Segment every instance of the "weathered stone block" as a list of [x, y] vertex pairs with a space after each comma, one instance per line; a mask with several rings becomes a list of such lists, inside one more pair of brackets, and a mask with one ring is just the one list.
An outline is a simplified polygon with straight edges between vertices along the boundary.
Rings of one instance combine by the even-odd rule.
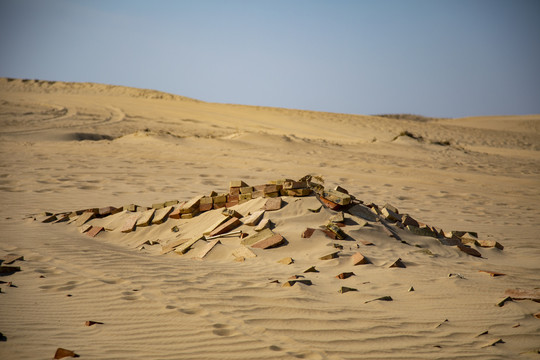
[[254, 199], [264, 197], [264, 192], [262, 191], [254, 191], [252, 194], [252, 199]]
[[415, 226], [409, 225], [405, 227], [407, 228], [406, 229], [410, 231], [411, 233], [422, 236], [428, 236], [432, 237], [437, 238], [437, 234], [427, 227], [421, 228]]
[[457, 246], [459, 250], [460, 250], [470, 255], [477, 257], [482, 257], [481, 253], [474, 249], [466, 245], [460, 244], [457, 245]]
[[231, 209], [226, 209], [222, 211], [222, 215], [230, 217], [234, 217], [239, 219], [243, 218], [243, 215], [238, 212], [238, 211]]
[[304, 189], [290, 189], [284, 190], [285, 195], [288, 196], [299, 197], [308, 196], [312, 194], [312, 190], [307, 188], [302, 188]]
[[260, 221], [260, 223], [255, 227], [254, 231], [259, 232], [265, 229], [270, 229], [272, 225], [272, 223], [270, 219], [264, 219]]
[[152, 204], [151, 208], [158, 210], [156, 209], [161, 209], [165, 207], [165, 203], [163, 202], [159, 203], [156, 203]]
[[201, 197], [202, 198], [204, 197], [200, 195], [193, 198], [181, 206], [179, 207], [180, 211], [181, 214], [185, 214], [192, 213], [199, 209]]
[[328, 223], [330, 224], [327, 224], [326, 228], [335, 234], [337, 239], [342, 240], [344, 240], [347, 236], [338, 226], [332, 223]]
[[253, 192], [253, 187], [249, 186], [245, 186], [247, 187], [241, 187], [240, 190], [240, 194], [249, 194]]
[[181, 209], [177, 208], [173, 210], [169, 215], [170, 218], [175, 219], [180, 219], [181, 217], [180, 210]]
[[396, 214], [399, 214], [399, 210], [395, 207], [392, 205], [388, 203], [386, 203], [383, 208], [385, 208], [390, 211]]
[[234, 180], [230, 182], [229, 187], [232, 188], [237, 188], [246, 187], [248, 186], [244, 181], [240, 180]]
[[190, 250], [190, 249], [196, 242], [200, 240], [200, 238], [194, 238], [194, 239], [186, 241], [186, 242], [175, 248], [174, 252], [180, 255], [185, 254], [186, 252]]
[[239, 203], [244, 203], [251, 200], [252, 198], [252, 193], [247, 193], [243, 194], [240, 194], [239, 197]]
[[338, 274], [336, 277], [336, 278], [341, 279], [346, 279], [352, 276], [354, 276], [356, 275], [352, 272], [345, 272]]
[[334, 223], [343, 223], [345, 220], [343, 212], [342, 213], [341, 211], [336, 214], [332, 216], [331, 216], [329, 220]]
[[347, 205], [351, 203], [351, 199], [350, 195], [338, 191], [332, 190], [325, 190], [323, 193], [323, 197], [328, 200], [337, 204], [342, 205]]
[[210, 204], [200, 204], [199, 209], [200, 212], [205, 212], [213, 209], [213, 204], [209, 203]]
[[323, 204], [326, 207], [332, 210], [339, 210], [341, 207], [342, 206], [338, 204], [327, 199], [323, 197], [319, 197], [319, 199]]
[[316, 229], [311, 228], [307, 228], [302, 234], [301, 237], [304, 238], [310, 238], [312, 236]]
[[206, 204], [204, 205], [208, 204], [212, 205], [213, 203], [213, 198], [210, 196], [203, 196], [200, 200], [200, 205]]
[[338, 185], [338, 187], [337, 185], [334, 189], [334, 191], [340, 192], [345, 194], [349, 194], [349, 192], [345, 189]]
[[227, 209], [237, 205], [239, 204], [239, 201], [230, 201], [226, 203], [225, 206]]
[[283, 183], [283, 189], [287, 190], [296, 189], [304, 189], [309, 187], [309, 184], [305, 181], [287, 181]]
[[382, 214], [385, 218], [386, 219], [392, 222], [401, 221], [401, 216], [396, 213], [390, 209], [383, 207], [381, 211]]
[[480, 247], [491, 248], [495, 247], [496, 248], [502, 250], [504, 249], [504, 246], [494, 240], [478, 240], [478, 244]]
[[164, 203], [164, 207], [167, 207], [176, 205], [180, 202], [177, 200], [169, 200], [171, 201], [167, 201]]
[[294, 261], [291, 257], [285, 257], [287, 258], [283, 258], [277, 262], [285, 265], [289, 265], [295, 262]]

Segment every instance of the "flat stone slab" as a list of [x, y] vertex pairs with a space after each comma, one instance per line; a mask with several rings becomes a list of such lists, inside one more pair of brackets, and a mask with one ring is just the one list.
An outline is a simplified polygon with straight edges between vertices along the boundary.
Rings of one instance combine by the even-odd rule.
[[142, 213], [137, 221], [136, 226], [139, 227], [149, 226], [156, 211], [156, 209], [151, 209]]
[[81, 215], [79, 217], [75, 222], [75, 226], [79, 227], [80, 226], [84, 225], [87, 222], [95, 217], [95, 213], [90, 211], [86, 211], [88, 212], [85, 212]]
[[92, 226], [86, 233], [88, 236], [93, 237], [94, 237], [102, 231], [104, 231], [104, 228], [100, 226]]
[[269, 198], [266, 202], [263, 208], [264, 210], [269, 211], [275, 211], [281, 209], [282, 204], [282, 200], [280, 197], [276, 197], [274, 198]]
[[255, 227], [254, 231], [259, 232], [265, 229], [270, 229], [272, 225], [272, 224], [271, 220], [267, 218], [268, 219], [264, 219]]
[[208, 235], [219, 226], [231, 219], [230, 215], [220, 219], [215, 223], [203, 232], [203, 235]]
[[236, 258], [253, 258], [257, 256], [257, 255], [250, 250], [250, 249], [245, 246], [240, 246], [239, 248], [235, 249], [232, 253], [232, 255]]
[[210, 235], [208, 236], [213, 236], [229, 232], [242, 225], [242, 223], [239, 218], [233, 217], [232, 218], [228, 220], [224, 223], [220, 225], [208, 234]]
[[161, 208], [157, 210], [156, 211], [153, 218], [152, 223], [153, 224], [160, 224], [164, 223], [167, 219], [168, 215], [174, 210], [173, 206], [169, 206], [167, 207]]
[[19, 266], [8, 266], [0, 265], [0, 274], [7, 275], [8, 275], [12, 274], [21, 270]]
[[133, 231], [139, 218], [140, 214], [133, 214], [125, 221], [121, 229], [121, 232], [126, 233]]
[[216, 239], [211, 241], [206, 245], [198, 256], [198, 258], [202, 259], [203, 258], [218, 244], [220, 244], [220, 240], [218, 239]]
[[13, 254], [9, 254], [4, 257], [2, 262], [0, 262], [4, 265], [8, 265], [11, 264], [16, 261], [22, 261], [24, 260], [24, 256], [23, 255]]
[[172, 251], [177, 247], [191, 240], [189, 239], [175, 239], [170, 241], [164, 245], [162, 245], [161, 255], [168, 253]]
[[243, 221], [244, 225], [252, 226], [256, 226], [260, 221], [264, 215], [265, 211], [266, 210], [259, 210], [250, 215], [246, 217], [245, 217]]
[[377, 216], [372, 212], [370, 208], [361, 204], [356, 204], [347, 210], [351, 215], [362, 218], [365, 220], [369, 221], [374, 222], [377, 220]]
[[504, 249], [504, 246], [494, 240], [477, 240], [477, 242], [480, 247], [491, 248], [496, 248], [502, 250]]
[[310, 238], [312, 236], [316, 229], [310, 228], [306, 228], [306, 229], [301, 235], [302, 238]]
[[476, 250], [466, 245], [460, 244], [458, 244], [457, 247], [460, 250], [464, 252], [469, 255], [477, 257], [482, 257], [482, 254]]
[[536, 302], [540, 302], [540, 289], [524, 289], [518, 288], [514, 289], [507, 289], [504, 294], [510, 297], [514, 300], [531, 300]]
[[260, 241], [252, 245], [250, 245], [254, 248], [267, 249], [271, 248], [276, 247], [283, 244], [286, 240], [279, 234], [274, 234], [274, 235], [266, 239]]
[[264, 230], [249, 236], [241, 241], [241, 244], [244, 245], [249, 246], [261, 241], [265, 240], [275, 235], [273, 231], [269, 229], [264, 229]]
[[200, 200], [205, 196], [200, 195], [193, 198], [181, 206], [179, 209], [180, 214], [185, 214], [192, 213], [199, 209], [200, 205]]
[[200, 240], [200, 238], [194, 238], [196, 239], [189, 240], [177, 247], [174, 251], [176, 253], [180, 255], [185, 254], [196, 242]]

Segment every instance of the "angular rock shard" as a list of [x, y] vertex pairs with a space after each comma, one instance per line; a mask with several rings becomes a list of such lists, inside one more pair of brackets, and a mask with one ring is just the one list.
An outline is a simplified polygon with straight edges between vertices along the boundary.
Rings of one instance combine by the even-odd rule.
[[351, 257], [353, 265], [354, 266], [364, 264], [368, 264], [370, 263], [368, 259], [365, 257], [359, 252], [356, 253], [352, 255], [354, 256]]
[[354, 288], [342, 286], [338, 292], [343, 294], [344, 293], [356, 291], [359, 291], [355, 288]]
[[272, 221], [269, 219], [264, 219], [255, 227], [254, 231], [259, 232], [265, 229], [270, 229], [273, 225], [272, 226]]
[[356, 275], [352, 272], [345, 272], [338, 274], [336, 277], [336, 278], [341, 279], [346, 279], [352, 276], [354, 276]]
[[283, 258], [277, 262], [285, 265], [289, 265], [295, 262], [294, 261], [291, 257], [285, 257], [287, 258]]
[[303, 273], [316, 272], [318, 273], [319, 271], [314, 267], [316, 266], [312, 266], [310, 267], [304, 271], [303, 272]]
[[323, 256], [318, 259], [323, 260], [328, 260], [336, 258], [340, 257], [339, 256], [339, 251], [337, 251]]
[[316, 229], [310, 228], [306, 228], [306, 229], [301, 235], [302, 238], [310, 238], [312, 236]]
[[476, 250], [466, 245], [460, 244], [457, 245], [457, 248], [462, 251], [469, 255], [477, 257], [482, 257], [482, 254]]
[[11, 264], [16, 261], [22, 261], [24, 260], [24, 256], [23, 255], [13, 254], [9, 254], [4, 257], [2, 262], [0, 262], [3, 265], [7, 265]]
[[300, 283], [308, 286], [312, 285], [312, 281], [308, 279], [297, 279], [295, 280], [288, 280], [281, 286], [284, 287], [291, 287], [298, 283]]
[[406, 268], [406, 266], [403, 262], [401, 258], [398, 258], [397, 260], [392, 263], [389, 267], [390, 268]]
[[75, 226], [79, 227], [80, 226], [84, 225], [87, 222], [95, 217], [95, 213], [92, 211], [87, 211], [80, 215], [79, 217], [75, 222]]
[[79, 355], [78, 355], [73, 351], [62, 348], [58, 348], [56, 351], [54, 356], [53, 359], [62, 359], [68, 357], [79, 357]]
[[363, 303], [367, 303], [375, 301], [393, 301], [392, 297], [390, 296], [383, 296], [381, 297], [366, 301]]
[[161, 245], [162, 247], [161, 253], [162, 255], [168, 253], [172, 251], [177, 247], [189, 241], [191, 239], [175, 239]]

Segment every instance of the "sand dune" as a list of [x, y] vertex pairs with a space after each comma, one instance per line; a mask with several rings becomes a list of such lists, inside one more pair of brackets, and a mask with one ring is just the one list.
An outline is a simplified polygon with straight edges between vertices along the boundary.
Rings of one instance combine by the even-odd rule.
[[[414, 119], [327, 113], [287, 109], [210, 103], [155, 91], [96, 84], [0, 79], [1, 222], [0, 259], [10, 254], [22, 254], [25, 260], [12, 263], [22, 271], [1, 277], [0, 310], [0, 357], [21, 359], [52, 358], [58, 347], [69, 349], [87, 359], [382, 359], [472, 358], [477, 359], [537, 358], [540, 341], [539, 303], [529, 300], [509, 301], [498, 307], [508, 288], [538, 289], [540, 281], [540, 248], [537, 235], [540, 212], [540, 115], [487, 117], [459, 119]], [[92, 225], [109, 227], [93, 238], [81, 233], [74, 223], [41, 224], [39, 214], [47, 210], [54, 213], [135, 203], [146, 207], [169, 200], [189, 201], [193, 196], [228, 192], [231, 179], [257, 185], [281, 178], [299, 179], [307, 174], [322, 175], [326, 189], [340, 185], [366, 204], [391, 204], [420, 221], [447, 230], [477, 231], [480, 239], [498, 241], [505, 250], [473, 246], [483, 257], [473, 257], [436, 239], [388, 225], [403, 242], [389, 236], [380, 221], [367, 223], [346, 211], [348, 240], [330, 240], [321, 231], [302, 239], [302, 231], [326, 224], [336, 212], [323, 207], [317, 214], [309, 210], [321, 206], [316, 197], [282, 197], [286, 204], [279, 210], [265, 213], [288, 243], [275, 249], [251, 249], [257, 256], [237, 263], [231, 253], [241, 245], [238, 237], [223, 238], [202, 260], [193, 259], [206, 250], [207, 242], [198, 240], [184, 256], [173, 252], [161, 255], [161, 245], [178, 238], [195, 238], [223, 216], [218, 208], [188, 219], [171, 219], [124, 234], [117, 228], [131, 214], [126, 211], [88, 222]], [[259, 209], [267, 199], [260, 198], [232, 207], [244, 215]], [[293, 275], [302, 275], [314, 284], [281, 287]], [[352, 255], [359, 250], [371, 264], [351, 266]], [[334, 243], [343, 246], [337, 259], [319, 260], [336, 249]], [[407, 268], [388, 268], [399, 257]], [[492, 277], [478, 270], [496, 271], [507, 275]], [[356, 275], [342, 280], [334, 277], [345, 271]], [[291, 256], [294, 264], [279, 264], [278, 260]], [[243, 225], [237, 229], [254, 234], [251, 226]], [[367, 301], [390, 295], [393, 301]], [[338, 293], [342, 285], [358, 290]], [[302, 273], [312, 265], [318, 273]], [[85, 327], [87, 320], [104, 323]]]

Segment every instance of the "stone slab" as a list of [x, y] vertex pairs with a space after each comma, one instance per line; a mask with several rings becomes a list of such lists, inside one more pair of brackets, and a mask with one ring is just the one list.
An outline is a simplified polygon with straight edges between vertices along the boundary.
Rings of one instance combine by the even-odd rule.
[[252, 226], [256, 226], [260, 221], [263, 217], [265, 213], [265, 210], [259, 210], [257, 211], [256, 211], [252, 214], [246, 217], [245, 217], [243, 221], [244, 225]]
[[218, 227], [226, 222], [232, 218], [233, 217], [227, 216], [222, 218], [221, 218], [216, 222], [208, 228], [203, 232], [203, 235], [208, 235], [214, 230]]
[[258, 242], [269, 238], [273, 236], [274, 232], [268, 228], [249, 236], [241, 241], [241, 244], [249, 246], [254, 244]]
[[464, 252], [469, 255], [477, 257], [482, 257], [482, 254], [473, 248], [470, 247], [466, 245], [460, 244], [458, 244], [457, 247], [460, 250]]
[[200, 238], [196, 238], [189, 240], [179, 246], [174, 249], [174, 252], [180, 255], [185, 254], [196, 242], [200, 240]]
[[267, 218], [260, 221], [258, 225], [256, 226], [254, 230], [257, 232], [259, 232], [265, 229], [270, 229], [272, 225], [272, 224], [271, 220]]
[[79, 217], [75, 222], [75, 226], [79, 227], [80, 226], [84, 225], [87, 222], [95, 217], [95, 213], [91, 211], [86, 211], [88, 212], [85, 212], [81, 215]]
[[244, 181], [240, 180], [232, 180], [234, 181], [230, 181], [229, 187], [232, 188], [238, 187], [236, 188], [246, 187], [248, 186]]
[[250, 250], [250, 249], [245, 246], [239, 246], [241, 247], [235, 249], [232, 253], [232, 255], [236, 258], [253, 258], [257, 256], [257, 255]]
[[202, 250], [198, 257], [202, 259], [203, 258], [218, 244], [220, 244], [220, 240], [219, 239], [215, 239], [211, 241], [210, 241]]
[[232, 231], [233, 230], [242, 224], [239, 218], [233, 217], [217, 227], [209, 233], [209, 236], [213, 236], [221, 234]]
[[250, 245], [254, 248], [267, 249], [275, 247], [282, 245], [285, 241], [285, 239], [279, 234], [274, 234], [274, 235], [266, 239], [260, 241], [252, 245]]
[[334, 190], [328, 189], [330, 190], [325, 190], [323, 193], [323, 198], [324, 198], [332, 202], [344, 206], [342, 205], [347, 205], [351, 203], [351, 196], [347, 194]]
[[154, 209], [149, 209], [151, 210], [146, 210], [146, 211], [142, 213], [137, 221], [136, 226], [139, 227], [143, 227], [148, 226], [152, 223], [151, 222], [156, 210]]
[[330, 224], [327, 224], [326, 228], [335, 234], [337, 239], [342, 240], [344, 240], [347, 236], [338, 226], [332, 223], [328, 223]]
[[332, 210], [339, 210], [341, 207], [342, 206], [325, 198], [321, 196], [319, 199], [324, 206]]
[[496, 248], [502, 250], [504, 249], [504, 246], [494, 240], [477, 240], [478, 244], [480, 247], [491, 248]]
[[93, 237], [94, 237], [102, 231], [104, 231], [104, 228], [100, 226], [92, 226], [86, 233], [88, 236]]
[[169, 206], [160, 209], [155, 212], [152, 222], [154, 224], [160, 224], [164, 223], [167, 219], [168, 215], [174, 210], [173, 206]]
[[309, 188], [309, 185], [307, 181], [286, 181], [282, 184], [284, 190], [299, 189], [304, 189]]
[[164, 254], [168, 253], [172, 251], [177, 247], [191, 240], [189, 239], [174, 239], [163, 245], [162, 243], [161, 255], [162, 254]]
[[356, 275], [352, 272], [345, 272], [338, 274], [336, 277], [336, 278], [341, 279], [346, 279], [352, 276], [354, 276]]
[[179, 207], [181, 215], [182, 214], [192, 213], [199, 209], [200, 201], [203, 197], [204, 196], [200, 195], [193, 198], [184, 204], [180, 207]]
[[301, 235], [302, 238], [310, 238], [312, 236], [316, 229], [310, 228], [306, 228], [306, 229]]
[[121, 232], [126, 233], [133, 231], [139, 218], [140, 214], [133, 214], [125, 221], [121, 229]]
[[403, 262], [401, 258], [398, 258], [397, 260], [392, 263], [389, 267], [390, 268], [406, 268], [406, 266]]
[[24, 260], [24, 256], [23, 255], [13, 254], [9, 254], [4, 257], [2, 262], [0, 262], [4, 265], [8, 265], [11, 264], [16, 261], [22, 261]]
[[290, 189], [284, 190], [286, 196], [298, 197], [302, 197], [311, 195], [312, 194], [312, 190], [308, 188], [305, 188], [301, 189]]
[[281, 209], [282, 203], [282, 199], [279, 197], [275, 197], [277, 198], [271, 198], [267, 200], [263, 208], [264, 210], [269, 211], [275, 211]]
[[536, 302], [540, 302], [540, 289], [525, 289], [517, 288], [515, 289], [508, 289], [505, 291], [505, 295], [510, 297], [514, 300], [531, 300]]

